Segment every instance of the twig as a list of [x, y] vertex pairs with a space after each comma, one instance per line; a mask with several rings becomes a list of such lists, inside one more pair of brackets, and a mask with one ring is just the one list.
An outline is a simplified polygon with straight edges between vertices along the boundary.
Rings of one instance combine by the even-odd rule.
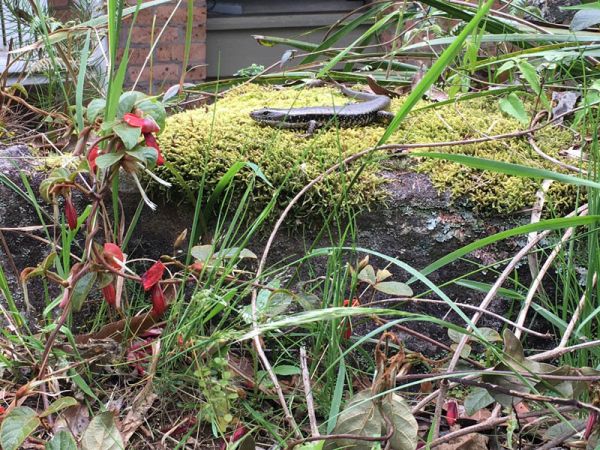
[[[555, 247], [548, 257], [531, 284], [516, 322], [521, 326], [523, 325], [526, 319], [529, 308], [545, 275], [553, 263], [555, 259], [559, 254], [564, 244], [569, 240], [575, 229], [572, 226], [565, 231], [559, 243]], [[583, 205], [579, 210], [579, 215], [583, 216], [587, 215], [587, 205]], [[521, 334], [520, 330], [516, 328], [515, 333], [516, 338], [520, 338]]]
[[[536, 198], [531, 213], [531, 217], [530, 224], [538, 223], [541, 219], [547, 191], [548, 191], [554, 180], [545, 179], [537, 191], [535, 195]], [[537, 255], [533, 252], [528, 255], [528, 260], [531, 277], [535, 279], [539, 272], [539, 267]], [[539, 232], [535, 231], [528, 234], [528, 241], [534, 239]]]
[[578, 424], [572, 424], [573, 428], [567, 430], [558, 436], [541, 446], [536, 449], [538, 450], [550, 450], [555, 448], [577, 433], [585, 429], [586, 423], [580, 423]]
[[306, 348], [303, 345], [300, 349], [300, 362], [302, 373], [302, 377], [305, 394], [307, 409], [307, 411], [311, 429], [311, 433], [313, 437], [319, 437], [319, 432], [316, 417], [314, 406], [312, 390], [310, 380], [310, 374], [308, 369]]
[[547, 360], [559, 357], [565, 354], [583, 349], [595, 347], [600, 346], [600, 339], [592, 341], [574, 345], [569, 347], [561, 348], [557, 348], [541, 353], [529, 357], [527, 358], [533, 361], [540, 361]]
[[571, 165], [565, 163], [543, 152], [540, 147], [536, 144], [535, 140], [529, 135], [528, 141], [531, 146], [536, 153], [543, 158], [553, 163], [566, 170], [572, 171], [579, 174], [581, 173], [581, 169]]

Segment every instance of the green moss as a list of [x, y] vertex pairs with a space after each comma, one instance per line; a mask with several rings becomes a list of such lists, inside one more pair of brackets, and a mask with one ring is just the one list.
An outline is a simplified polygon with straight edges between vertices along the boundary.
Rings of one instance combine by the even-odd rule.
[[[195, 190], [205, 173], [209, 191], [231, 165], [238, 161], [249, 161], [259, 165], [274, 187], [282, 186], [281, 205], [285, 205], [304, 185], [341, 159], [375, 144], [385, 129], [380, 125], [353, 128], [320, 130], [313, 138], [299, 137], [297, 131], [258, 126], [249, 116], [250, 111], [267, 106], [284, 108], [317, 105], [343, 104], [348, 100], [331, 87], [299, 90], [247, 85], [231, 91], [212, 106], [174, 115], [167, 120], [167, 127], [159, 139], [167, 160], [180, 172], [188, 188]], [[415, 113], [406, 120], [388, 142], [417, 143], [466, 139], [515, 131], [522, 128], [517, 122], [501, 114], [494, 101], [481, 101], [446, 106]], [[450, 189], [454, 196], [467, 198], [482, 211], [514, 212], [532, 204], [539, 182], [469, 169], [454, 163], [425, 159], [416, 164], [415, 170], [428, 174], [438, 189]], [[439, 150], [557, 169], [536, 155], [523, 138], [438, 149]], [[307, 193], [296, 213], [298, 215], [328, 207], [342, 196], [349, 181], [358, 172], [357, 164], [346, 174], [336, 173]], [[361, 171], [356, 185], [344, 201], [345, 206], [367, 206], [381, 195], [381, 178], [377, 176], [378, 164], [374, 159]], [[538, 143], [548, 154], [557, 157], [558, 151], [569, 146], [573, 137], [566, 131], [548, 128], [537, 135]], [[551, 189], [558, 205], [572, 204], [572, 190], [556, 183]], [[259, 181], [253, 195], [256, 202], [263, 204], [273, 197], [273, 189]], [[163, 168], [160, 175], [177, 186], [181, 183]], [[391, 110], [397, 110], [404, 100], [394, 99]], [[238, 175], [239, 188], [245, 187], [247, 179]]]

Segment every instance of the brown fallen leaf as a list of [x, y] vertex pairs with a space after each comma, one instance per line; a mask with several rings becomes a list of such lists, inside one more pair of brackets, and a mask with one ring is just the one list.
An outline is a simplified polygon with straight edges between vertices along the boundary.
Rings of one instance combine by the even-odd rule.
[[60, 413], [53, 426], [53, 432], [56, 433], [60, 430], [64, 429], [71, 432], [75, 438], [79, 438], [88, 426], [90, 421], [89, 414], [87, 407], [81, 403], [67, 408]]
[[378, 83], [372, 76], [367, 76], [367, 83], [369, 87], [374, 94], [387, 96], [391, 98], [395, 98], [399, 97], [407, 92], [407, 87], [400, 88], [400, 93], [386, 88]]
[[487, 436], [477, 433], [471, 433], [466, 435], [458, 437], [454, 439], [447, 443], [443, 443], [436, 448], [439, 450], [487, 450], [489, 446], [487, 446], [489, 439]]
[[97, 332], [74, 336], [76, 344], [85, 344], [93, 340], [97, 340], [112, 339], [120, 343], [125, 339], [138, 336], [159, 322], [149, 312], [143, 315], [136, 316], [131, 319], [125, 319], [110, 323], [106, 325]]
[[152, 405], [158, 397], [155, 393], [151, 392], [145, 395], [133, 404], [131, 409], [121, 423], [120, 429], [125, 445], [141, 425], [142, 425], [147, 414]]

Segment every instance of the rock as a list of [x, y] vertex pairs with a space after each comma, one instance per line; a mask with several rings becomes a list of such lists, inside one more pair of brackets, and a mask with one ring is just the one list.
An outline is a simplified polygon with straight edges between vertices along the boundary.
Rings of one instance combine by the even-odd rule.
[[554, 24], [570, 24], [571, 21], [576, 11], [570, 10], [562, 10], [561, 7], [577, 5], [581, 4], [581, 0], [530, 0], [529, 4], [538, 8], [541, 12], [543, 19]]
[[[403, 169], [386, 169], [380, 175], [388, 180], [386, 185], [387, 199], [375, 209], [358, 215], [356, 232], [357, 246], [397, 258], [417, 269], [421, 269], [438, 258], [472, 241], [514, 225], [519, 217], [479, 217], [463, 204], [451, 201], [449, 193], [438, 193], [425, 174], [419, 174]], [[194, 211], [192, 206], [174, 201], [161, 203], [156, 211], [144, 208], [127, 250], [130, 258], [157, 258], [163, 254], [173, 254], [173, 243], [185, 228], [191, 229]], [[19, 307], [24, 308], [23, 299], [18, 282], [18, 273], [26, 267], [37, 265], [50, 250], [49, 246], [24, 234], [5, 231], [4, 235], [17, 270], [13, 270], [4, 248], [0, 248], [1, 263]], [[26, 200], [2, 184], [0, 188], [0, 214], [2, 227], [18, 227], [39, 225], [39, 219], [34, 209]], [[9, 147], [1, 150], [5, 163], [3, 171], [7, 178], [22, 187], [19, 172], [28, 175], [35, 193], [44, 174], [35, 171], [35, 163], [27, 158], [31, 155], [26, 147]], [[270, 255], [271, 264], [283, 260], [292, 260], [303, 255], [307, 246], [315, 236], [315, 232], [300, 233], [292, 226], [281, 231]], [[461, 261], [430, 275], [431, 280], [439, 284], [470, 271], [474, 266]], [[477, 254], [482, 263], [489, 264], [502, 259], [511, 254], [518, 242], [510, 241], [502, 247], [487, 248]], [[445, 305], [396, 305], [400, 309], [431, 314], [441, 318], [448, 316], [449, 308]], [[479, 303], [482, 295], [459, 287], [443, 289], [452, 298], [458, 301]], [[128, 220], [132, 217], [140, 201], [139, 192], [128, 190], [120, 195]], [[44, 308], [43, 291], [35, 282], [30, 284], [30, 299], [38, 314]], [[446, 332], [440, 328], [426, 328], [420, 323], [416, 327], [434, 339], [447, 341]], [[266, 238], [265, 233], [247, 246], [259, 255]], [[411, 276], [396, 267], [390, 267], [396, 281], [405, 281]], [[323, 275], [327, 267], [326, 257], [316, 261], [316, 274]], [[507, 308], [507, 303], [498, 299], [490, 309], [502, 314]], [[486, 317], [480, 324], [500, 328], [501, 322]], [[385, 268], [385, 261], [372, 257], [372, 264], [379, 268]], [[19, 166], [15, 168], [6, 166], [6, 158], [17, 159]], [[425, 346], [419, 341], [419, 348], [433, 354], [436, 350], [434, 346]], [[407, 336], [408, 347], [414, 347], [418, 343]], [[80, 198], [77, 209], [81, 212], [83, 205]], [[321, 241], [323, 246], [330, 245], [325, 241]], [[476, 278], [485, 281], [485, 276]], [[456, 319], [452, 314], [447, 318]]]

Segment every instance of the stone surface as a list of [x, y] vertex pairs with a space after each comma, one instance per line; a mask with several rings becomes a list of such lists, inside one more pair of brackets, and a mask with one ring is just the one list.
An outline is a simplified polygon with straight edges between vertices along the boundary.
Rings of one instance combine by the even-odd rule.
[[550, 23], [559, 24], [569, 24], [571, 21], [576, 11], [566, 10], [562, 11], [560, 7], [578, 5], [582, 3], [580, 0], [530, 0], [529, 3], [534, 6], [540, 9], [543, 18]]
[[[514, 225], [514, 219], [478, 217], [459, 203], [452, 203], [447, 193], [439, 194], [425, 175], [414, 173], [407, 169], [395, 168], [380, 173], [388, 180], [386, 187], [388, 194], [386, 202], [376, 209], [359, 215], [357, 220], [356, 245], [397, 258], [419, 270], [438, 258], [472, 241]], [[174, 201], [158, 205], [156, 212], [144, 207], [139, 223], [128, 248], [130, 258], [157, 258], [163, 254], [172, 254], [174, 241], [184, 229], [192, 229], [193, 207]], [[8, 277], [19, 306], [23, 307], [22, 294], [18, 285], [18, 273], [25, 267], [37, 265], [50, 250], [49, 246], [22, 233], [3, 231], [17, 270], [11, 266], [4, 248], [0, 248], [0, 263]], [[0, 228], [39, 225], [39, 220], [34, 210], [28, 202], [0, 183]], [[270, 255], [271, 263], [303, 256], [306, 247], [314, 238], [315, 232], [294, 223], [280, 232]], [[36, 170], [25, 147], [1, 148], [0, 168], [6, 177], [21, 187], [20, 174], [28, 175], [35, 193], [43, 175]], [[513, 253], [518, 242], [510, 241], [501, 248], [487, 248], [470, 257], [483, 264], [493, 263]], [[429, 278], [438, 284], [474, 269], [472, 264], [459, 262], [432, 274]], [[387, 305], [411, 311], [431, 314], [441, 318], [456, 319], [445, 305], [416, 304], [407, 308], [403, 305]], [[481, 295], [464, 289], [448, 287], [443, 289], [453, 300], [470, 303], [479, 303]], [[129, 186], [120, 195], [127, 217], [131, 218], [140, 200], [139, 194]], [[30, 300], [38, 312], [43, 308], [43, 292], [35, 281], [30, 288]], [[436, 339], [447, 341], [445, 331], [417, 324], [410, 324]], [[264, 245], [265, 235], [250, 242], [248, 247], [259, 255]], [[326, 258], [314, 260], [313, 269], [317, 275], [325, 274]], [[394, 280], [404, 281], [410, 278], [408, 274], [393, 266], [388, 268], [394, 275]], [[490, 308], [499, 313], [506, 311], [508, 305], [502, 300], [497, 300]], [[500, 322], [485, 318], [481, 324], [499, 328]], [[372, 256], [371, 261], [376, 268], [384, 268], [386, 263]], [[419, 343], [419, 347], [433, 354], [436, 348]], [[409, 349], [418, 342], [407, 338]], [[483, 275], [476, 279], [487, 281]], [[321, 241], [322, 246], [330, 245], [325, 241]], [[78, 210], [84, 208], [80, 202]]]

